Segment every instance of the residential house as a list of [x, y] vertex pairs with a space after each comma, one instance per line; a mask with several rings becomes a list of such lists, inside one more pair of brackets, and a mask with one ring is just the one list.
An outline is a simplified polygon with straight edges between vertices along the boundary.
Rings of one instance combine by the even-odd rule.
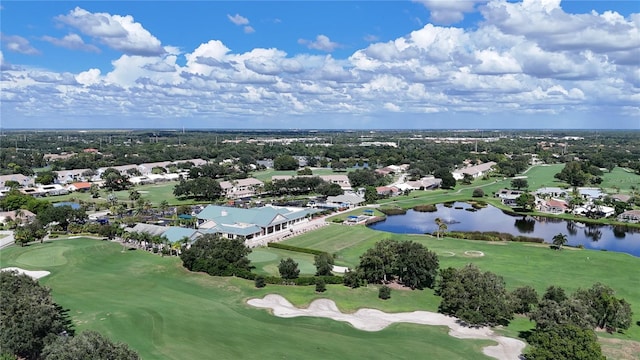
[[602, 205], [588, 204], [589, 205], [582, 206], [574, 209], [573, 214], [597, 218], [607, 217], [615, 214], [615, 208], [607, 206]]
[[351, 208], [359, 205], [365, 202], [364, 198], [355, 194], [342, 194], [344, 195], [332, 196], [327, 197], [327, 204], [333, 204], [338, 205], [342, 208]]
[[442, 182], [442, 179], [436, 178], [432, 175], [430, 175], [415, 181], [408, 181], [405, 183], [415, 190], [425, 190], [434, 189], [439, 188]]
[[0, 223], [5, 223], [11, 220], [24, 224], [32, 222], [36, 217], [36, 215], [28, 210], [24, 209], [19, 210], [9, 211], [4, 212], [0, 212]]
[[20, 174], [11, 174], [9, 175], [1, 175], [0, 178], [0, 187], [5, 187], [7, 181], [14, 181], [18, 183], [21, 187], [32, 186], [34, 183], [33, 178]]
[[541, 200], [537, 206], [539, 211], [548, 213], [557, 214], [563, 213], [569, 208], [566, 202], [562, 200], [552, 198], [547, 200]]
[[623, 194], [613, 194], [609, 196], [611, 197], [610, 198], [614, 200], [627, 203], [630, 199], [631, 201], [631, 196]]
[[50, 184], [48, 185], [39, 185], [38, 188], [39, 192], [44, 196], [51, 196], [64, 195], [69, 193], [69, 190], [65, 187], [59, 184]]
[[56, 182], [60, 184], [66, 184], [75, 182], [88, 181], [94, 179], [92, 177], [88, 177], [84, 175], [84, 174], [91, 169], [74, 169], [70, 170], [64, 170], [56, 171], [57, 177]]
[[455, 180], [462, 180], [466, 174], [468, 174], [475, 178], [481, 177], [491, 171], [492, 169], [497, 163], [492, 161], [488, 162], [455, 170], [452, 173]]
[[376, 191], [378, 195], [383, 196], [387, 196], [391, 197], [399, 195], [400, 191], [401, 190], [394, 186], [381, 186], [376, 188]]
[[500, 198], [502, 203], [505, 205], [512, 206], [516, 206], [516, 199], [521, 196], [524, 192], [519, 190], [501, 189], [495, 193], [495, 197]]
[[536, 195], [540, 197], [566, 198], [567, 197], [569, 193], [567, 189], [563, 189], [558, 187], [544, 187], [532, 192]]
[[75, 191], [86, 192], [90, 190], [91, 188], [92, 183], [88, 182], [74, 182], [66, 187], [68, 191], [74, 192]]
[[628, 210], [618, 215], [617, 220], [619, 221], [633, 223], [640, 223], [640, 210]]
[[235, 199], [254, 196], [258, 194], [260, 190], [264, 185], [263, 181], [253, 178], [248, 178], [244, 179], [238, 179], [230, 181], [225, 181], [219, 182], [224, 196], [230, 199]]

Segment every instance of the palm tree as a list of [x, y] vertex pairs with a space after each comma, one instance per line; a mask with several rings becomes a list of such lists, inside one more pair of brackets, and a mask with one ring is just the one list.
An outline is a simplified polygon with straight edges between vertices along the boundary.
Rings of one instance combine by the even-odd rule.
[[438, 229], [436, 233], [437, 234], [437, 238], [440, 238], [440, 234], [446, 232], [448, 228], [447, 224], [439, 217], [435, 219], [435, 222], [438, 227]]
[[169, 205], [167, 200], [162, 200], [159, 205], [159, 207], [161, 211], [163, 217], [164, 217], [167, 209], [168, 209]]
[[553, 237], [552, 240], [553, 245], [555, 245], [559, 251], [561, 249], [563, 245], [564, 245], [568, 242], [567, 235], [560, 233], [559, 233]]

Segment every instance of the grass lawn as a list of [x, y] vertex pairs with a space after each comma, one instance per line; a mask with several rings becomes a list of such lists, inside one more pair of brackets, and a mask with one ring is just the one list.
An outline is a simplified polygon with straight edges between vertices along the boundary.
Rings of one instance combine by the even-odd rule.
[[491, 341], [461, 340], [448, 336], [446, 328], [399, 323], [377, 333], [357, 330], [345, 323], [319, 318], [278, 318], [261, 309], [252, 308], [244, 303], [246, 299], [272, 293], [282, 294], [295, 304], [304, 305], [319, 297], [333, 298], [344, 311], [365, 307], [375, 307], [390, 311], [404, 311], [433, 306], [434, 297], [430, 291], [418, 292], [396, 291], [389, 301], [378, 300], [376, 288], [349, 289], [340, 285], [329, 285], [326, 293], [317, 296], [313, 287], [269, 286], [263, 289], [254, 289], [253, 282], [235, 278], [221, 278], [188, 272], [182, 268], [178, 258], [163, 257], [140, 251], [121, 252], [121, 246], [110, 242], [86, 239], [58, 241], [24, 247], [12, 247], [1, 251], [2, 266], [18, 266], [33, 270], [48, 270], [52, 274], [39, 281], [53, 289], [54, 300], [69, 310], [78, 331], [93, 329], [101, 332], [115, 340], [125, 342], [147, 359], [331, 359], [365, 358], [370, 359], [415, 359], [428, 357], [435, 359], [489, 359], [480, 352]]
[[640, 176], [632, 172], [627, 171], [624, 169], [619, 167], [615, 167], [610, 173], [605, 171], [602, 177], [603, 181], [601, 185], [607, 192], [614, 193], [618, 192], [613, 188], [615, 187], [619, 188], [621, 193], [631, 194], [631, 186], [635, 186], [635, 190], [636, 192], [640, 191]]
[[559, 187], [568, 185], [565, 182], [555, 179], [554, 176], [557, 173], [561, 172], [564, 167], [564, 164], [552, 164], [550, 165], [540, 165], [531, 167], [527, 172], [522, 175], [525, 176], [529, 186], [528, 190], [533, 191], [543, 187]]
[[[251, 177], [253, 177], [264, 182], [271, 181], [272, 177], [278, 175], [282, 176], [284, 175], [293, 176], [297, 174], [297, 171], [293, 170], [289, 171], [284, 171], [272, 169], [268, 169], [266, 170], [258, 171], [251, 174]], [[346, 175], [350, 171], [356, 170], [354, 169], [346, 169], [346, 171], [336, 172], [329, 168], [313, 168], [312, 171], [313, 175], [323, 175], [342, 174]]]
[[[561, 286], [570, 293], [579, 288], [587, 288], [596, 282], [601, 282], [613, 288], [619, 297], [624, 298], [631, 303], [634, 314], [633, 326], [623, 335], [615, 335], [621, 338], [640, 341], [640, 327], [636, 323], [640, 318], [640, 278], [637, 274], [640, 258], [621, 253], [566, 248], [561, 251], [552, 251], [545, 245], [514, 243], [496, 243], [448, 238], [440, 239], [425, 235], [406, 235], [386, 233], [369, 229], [364, 226], [333, 225], [316, 231], [310, 232], [284, 242], [285, 244], [311, 248], [336, 254], [337, 264], [351, 267], [355, 267], [359, 261], [359, 256], [376, 242], [385, 238], [401, 240], [411, 240], [419, 242], [438, 254], [441, 268], [463, 266], [469, 263], [474, 263], [485, 271], [490, 271], [500, 275], [504, 278], [509, 289], [527, 285], [534, 286], [540, 295], [550, 285]], [[482, 251], [486, 255], [482, 257], [467, 256], [464, 251]], [[437, 307], [426, 309], [435, 311]]]

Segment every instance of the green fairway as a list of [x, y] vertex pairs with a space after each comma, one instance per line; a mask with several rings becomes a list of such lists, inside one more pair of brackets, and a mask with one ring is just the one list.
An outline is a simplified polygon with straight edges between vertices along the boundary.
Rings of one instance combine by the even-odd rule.
[[618, 188], [622, 194], [623, 193], [629, 194], [633, 190], [630, 188], [634, 185], [636, 193], [640, 191], [640, 176], [631, 171], [626, 170], [617, 166], [610, 172], [605, 171], [602, 177], [603, 181], [601, 185], [605, 190], [611, 193], [616, 193]]
[[[440, 267], [460, 267], [472, 262], [485, 271], [491, 271], [502, 276], [505, 280], [509, 289], [527, 285], [533, 286], [541, 294], [550, 285], [560, 286], [571, 292], [579, 288], [587, 288], [596, 282], [601, 282], [612, 287], [619, 297], [623, 297], [632, 304], [634, 315], [633, 326], [621, 338], [640, 340], [640, 326], [634, 324], [640, 319], [640, 279], [637, 275], [640, 259], [627, 254], [619, 253], [568, 248], [562, 251], [553, 251], [546, 245], [519, 243], [497, 243], [447, 238], [439, 239], [426, 235], [403, 235], [380, 232], [361, 226], [332, 225], [317, 231], [307, 233], [284, 242], [285, 244], [315, 249], [335, 253], [338, 264], [351, 267], [355, 267], [359, 261], [359, 256], [376, 242], [385, 238], [418, 241], [439, 255]], [[475, 258], [469, 251], [481, 251], [485, 256]]]
[[[54, 299], [68, 309], [78, 330], [95, 329], [116, 340], [126, 342], [146, 359], [348, 359], [358, 358], [377, 359], [413, 359], [429, 357], [435, 359], [489, 359], [481, 353], [481, 348], [492, 342], [473, 340], [461, 340], [448, 336], [446, 328], [405, 324], [397, 324], [379, 332], [368, 332], [357, 330], [345, 323], [319, 318], [278, 318], [261, 309], [252, 308], [245, 304], [246, 299], [272, 293], [282, 294], [299, 307], [319, 297], [311, 287], [269, 286], [263, 289], [254, 289], [253, 282], [234, 278], [221, 278], [187, 272], [181, 266], [178, 258], [163, 257], [140, 251], [121, 252], [121, 246], [110, 242], [84, 239], [73, 239], [23, 247], [11, 247], [0, 252], [2, 266], [21, 266], [27, 269], [52, 271], [40, 281], [53, 289]], [[334, 299], [344, 312], [361, 307], [377, 307], [389, 311], [404, 311], [433, 307], [435, 298], [430, 291], [417, 292], [395, 291], [389, 301], [378, 300], [376, 287], [352, 290], [340, 285], [333, 285], [321, 296]], [[49, 263], [37, 253], [44, 249], [55, 254]], [[60, 267], [58, 256], [63, 256], [67, 263]], [[26, 266], [35, 262], [38, 266]]]
[[314, 256], [310, 254], [306, 254], [279, 249], [271, 248], [257, 248], [252, 250], [252, 253], [248, 256], [252, 264], [255, 268], [254, 272], [265, 275], [279, 276], [278, 263], [279, 265], [281, 259], [291, 258], [298, 263], [298, 268], [300, 271], [300, 275], [307, 275], [311, 276], [315, 274], [316, 270], [314, 263]]

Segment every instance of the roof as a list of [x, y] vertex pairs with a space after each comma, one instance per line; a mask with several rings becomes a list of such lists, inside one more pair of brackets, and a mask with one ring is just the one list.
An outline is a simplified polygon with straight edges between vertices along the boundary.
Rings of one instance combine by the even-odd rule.
[[124, 230], [130, 232], [147, 233], [154, 236], [161, 236], [168, 228], [168, 227], [149, 224], [139, 223], [138, 223], [132, 228], [128, 228]]
[[342, 203], [359, 204], [365, 201], [365, 199], [357, 195], [353, 194], [345, 194], [341, 195], [335, 196], [330, 196], [327, 198], [327, 202], [332, 203]]
[[555, 199], [551, 199], [546, 202], [548, 206], [554, 207], [567, 208], [567, 205], [565, 201]]
[[216, 226], [227, 225], [256, 225], [262, 227], [266, 227], [271, 225], [285, 222], [291, 220], [303, 218], [309, 214], [311, 209], [293, 208], [266, 206], [258, 208], [254, 208], [246, 209], [213, 205], [209, 205], [198, 214], [197, 218], [203, 220], [210, 220], [216, 222]]
[[628, 202], [631, 198], [631, 196], [623, 194], [614, 194], [609, 196], [611, 197], [611, 198], [616, 200], [624, 202]]
[[75, 182], [70, 185], [73, 186], [77, 189], [90, 189], [92, 184], [89, 182]]
[[453, 173], [464, 174], [471, 174], [471, 175], [486, 171], [490, 169], [497, 164], [496, 163], [496, 162], [491, 161], [473, 166], [467, 167], [453, 171]]
[[173, 243], [181, 240], [186, 237], [190, 239], [197, 237], [203, 234], [196, 229], [194, 229], [179, 227], [172, 226], [167, 229], [162, 235], [166, 237], [169, 242]]

